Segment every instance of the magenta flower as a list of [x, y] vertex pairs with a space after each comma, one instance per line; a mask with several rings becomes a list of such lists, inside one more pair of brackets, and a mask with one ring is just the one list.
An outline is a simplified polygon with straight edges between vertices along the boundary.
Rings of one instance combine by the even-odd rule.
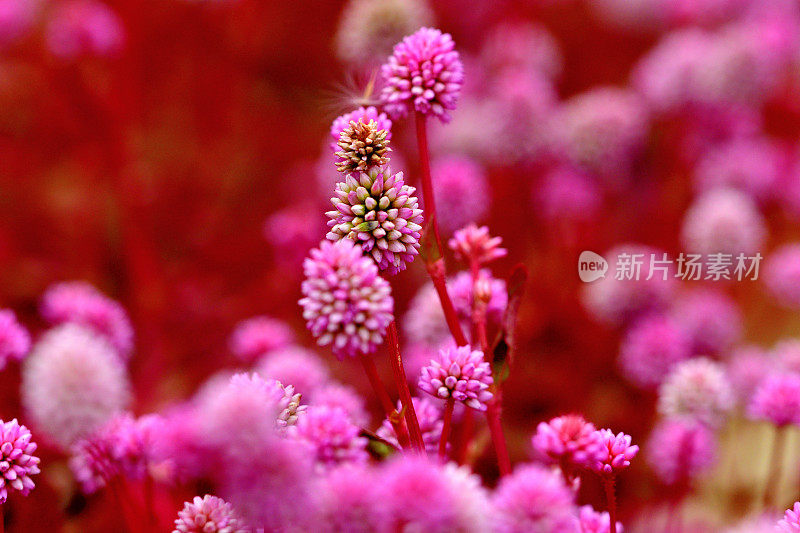
[[784, 517], [778, 522], [778, 530], [783, 533], [795, 533], [800, 531], [800, 502], [795, 502], [792, 508], [785, 511]]
[[[589, 505], [583, 505], [579, 510], [580, 533], [610, 533], [610, 517], [608, 512], [599, 512], [595, 510]], [[623, 533], [623, 528], [621, 523], [617, 522], [616, 527], [616, 533]]]
[[771, 295], [782, 305], [790, 309], [800, 309], [800, 244], [795, 243], [782, 246], [771, 253], [767, 258], [764, 265], [764, 281]]
[[615, 475], [630, 466], [630, 462], [638, 453], [640, 447], [631, 444], [631, 436], [621, 432], [615, 435], [610, 429], [602, 429], [597, 431], [603, 444], [603, 453], [600, 457], [592, 466], [593, 470], [602, 475]]
[[696, 168], [694, 178], [697, 190], [705, 191], [715, 188], [733, 188], [743, 192], [758, 200], [764, 200], [772, 196], [783, 172], [783, 156], [776, 145], [765, 138], [738, 138], [726, 143], [715, 147], [703, 155]]
[[448, 111], [454, 110], [463, 82], [463, 66], [451, 36], [436, 29], [423, 27], [397, 44], [387, 62], [380, 68], [385, 86], [381, 94], [381, 99], [387, 112], [395, 118], [401, 118], [414, 111], [427, 115], [437, 116], [442, 122], [448, 122], [450, 118]]
[[360, 244], [364, 254], [374, 259], [379, 269], [394, 274], [405, 269], [407, 264], [413, 261], [419, 250], [423, 219], [417, 198], [414, 194], [416, 189], [405, 184], [402, 171], [393, 175], [389, 168], [373, 167], [367, 171], [348, 175], [343, 182], [337, 183], [335, 194], [331, 201], [335, 209], [326, 213], [329, 218], [328, 225], [331, 230], [326, 236], [331, 241], [349, 239]]
[[659, 315], [653, 315], [641, 319], [629, 329], [621, 343], [619, 363], [626, 377], [639, 386], [650, 388], [655, 388], [664, 380], [673, 366], [691, 356], [691, 340], [685, 330], [673, 319]]
[[[456, 309], [462, 319], [467, 320], [471, 319], [472, 313], [473, 298], [476, 297], [485, 302], [487, 318], [491, 321], [498, 323], [502, 321], [508, 302], [508, 294], [505, 280], [493, 278], [489, 269], [481, 269], [478, 273], [477, 284], [473, 279], [472, 274], [467, 271], [457, 272], [448, 282], [448, 287], [451, 298]], [[474, 296], [473, 291], [477, 286], [477, 291]]]
[[532, 199], [542, 216], [549, 221], [566, 221], [571, 222], [589, 220], [596, 216], [602, 206], [603, 196], [597, 181], [586, 173], [568, 164], [562, 164], [547, 172], [540, 182], [535, 182], [532, 192]]
[[589, 468], [606, 456], [605, 442], [593, 424], [589, 423], [581, 415], [566, 415], [538, 424], [536, 432], [532, 439], [532, 445], [537, 454], [546, 461], [558, 464], [565, 468], [583, 467]]
[[382, 494], [380, 490], [381, 480], [375, 471], [366, 464], [346, 464], [323, 473], [317, 480], [315, 491], [317, 498], [316, 502], [321, 533], [389, 533], [387, 523], [388, 519], [386, 507], [381, 499]]
[[452, 398], [476, 410], [483, 411], [487, 410], [487, 403], [492, 399], [492, 393], [489, 389], [493, 382], [489, 363], [484, 361], [483, 351], [473, 350], [468, 346], [445, 349], [439, 351], [436, 359], [431, 360], [428, 366], [423, 367], [418, 386], [422, 390], [436, 397], [444, 399]]
[[767, 420], [779, 427], [795, 424], [800, 424], [800, 375], [792, 373], [782, 375], [778, 374], [767, 377], [757, 388], [748, 406], [748, 414], [751, 418]]
[[712, 431], [706, 426], [695, 421], [680, 418], [664, 419], [653, 430], [647, 442], [648, 459], [651, 466], [660, 479], [667, 485], [688, 483], [709, 468], [715, 460], [716, 443]]
[[742, 346], [732, 351], [726, 362], [726, 372], [731, 382], [738, 401], [745, 405], [749, 403], [755, 391], [765, 378], [774, 372], [776, 365], [774, 359], [761, 348], [753, 346]]
[[698, 357], [676, 364], [659, 389], [658, 412], [667, 418], [681, 416], [696, 420], [711, 427], [719, 427], [735, 405], [734, 391], [722, 365], [703, 357]]
[[[412, 397], [413, 406], [417, 416], [426, 452], [431, 455], [435, 455], [438, 451], [439, 441], [442, 433], [443, 419], [442, 407], [439, 402], [432, 401], [426, 397], [422, 398]], [[376, 434], [400, 450], [400, 445], [398, 441], [397, 436], [391, 423], [387, 418], [382, 423]], [[399, 400], [396, 407], [399, 413], [402, 409], [402, 404]]]
[[492, 498], [495, 513], [494, 532], [499, 533], [559, 532], [566, 533], [579, 533], [578, 524], [575, 515], [574, 493], [565, 485], [561, 476], [555, 471], [534, 465], [524, 465], [519, 467], [510, 475], [502, 478]]
[[46, 29], [46, 43], [51, 53], [62, 59], [73, 60], [82, 55], [114, 56], [122, 50], [125, 39], [125, 31], [119, 17], [103, 3], [93, 0], [72, 0], [57, 4], [55, 11], [51, 13], [49, 23]]
[[258, 316], [240, 322], [236, 327], [229, 340], [229, 347], [232, 353], [245, 362], [252, 362], [270, 352], [290, 345], [294, 340], [294, 335], [289, 326], [282, 321], [265, 316]]
[[330, 130], [331, 140], [331, 149], [334, 153], [340, 149], [338, 143], [342, 132], [350, 126], [351, 122], [368, 124], [371, 120], [376, 123], [376, 129], [386, 131], [386, 141], [391, 141], [392, 121], [383, 112], [379, 112], [374, 106], [364, 107], [363, 106], [353, 111], [338, 117], [333, 122]]
[[740, 338], [743, 328], [743, 322], [741, 314], [735, 302], [729, 297], [723, 293], [707, 289], [698, 289], [684, 294], [677, 298], [670, 313], [672, 317], [691, 336], [694, 353], [703, 354], [718, 353], [727, 349]]
[[203, 498], [195, 496], [191, 502], [185, 502], [184, 507], [178, 514], [178, 519], [175, 520], [175, 528], [172, 533], [244, 533], [248, 531], [236, 516], [231, 505], [220, 498], [206, 494]]
[[324, 385], [330, 380], [329, 370], [324, 361], [312, 351], [298, 346], [289, 346], [285, 348], [276, 350], [268, 354], [257, 363], [255, 370], [262, 377], [276, 380], [286, 386], [292, 385], [295, 391], [305, 396], [314, 394], [315, 390]]
[[21, 361], [30, 350], [31, 344], [30, 334], [17, 320], [16, 316], [12, 310], [0, 309], [0, 370], [4, 369], [9, 361]]
[[446, 232], [453, 231], [471, 222], [483, 219], [491, 206], [491, 189], [487, 181], [486, 173], [482, 166], [472, 159], [465, 156], [448, 156], [432, 160], [431, 171], [433, 179], [433, 187], [436, 201], [438, 222]]
[[32, 454], [37, 450], [37, 444], [33, 442], [31, 433], [24, 425], [20, 425], [16, 418], [8, 422], [0, 421], [0, 504], [6, 503], [9, 489], [17, 490], [26, 497], [35, 486], [30, 476], [40, 473], [39, 465], [40, 459]]
[[504, 22], [493, 27], [485, 39], [481, 53], [481, 58], [490, 70], [497, 72], [515, 71], [528, 73], [540, 73], [549, 78], [557, 78], [563, 67], [563, 59], [556, 39], [544, 26], [518, 22], [510, 23]]
[[24, 37], [33, 26], [36, 21], [36, 17], [40, 4], [39, 0], [0, 0], [0, 46], [6, 46]]
[[126, 312], [119, 303], [105, 296], [90, 284], [79, 281], [57, 283], [50, 286], [42, 297], [40, 308], [43, 318], [52, 325], [58, 325], [69, 322], [82, 325], [105, 337], [124, 359], [128, 358], [133, 348], [134, 335], [132, 326]]
[[309, 396], [304, 396], [304, 398], [310, 405], [341, 409], [345, 411], [349, 419], [355, 424], [361, 427], [367, 426], [370, 420], [370, 416], [366, 409], [364, 398], [354, 389], [348, 386], [333, 382], [329, 382], [313, 390]]
[[363, 256], [361, 247], [348, 239], [334, 242], [323, 241], [318, 249], [314, 249], [304, 263], [305, 280], [302, 284], [303, 297], [299, 302], [308, 327], [320, 346], [331, 345], [335, 355], [341, 359], [347, 356], [355, 356], [372, 353], [383, 340], [386, 329], [393, 319], [393, 302], [389, 283], [378, 275], [378, 269], [372, 259]]
[[501, 247], [502, 241], [502, 237], [491, 237], [487, 226], [478, 227], [475, 223], [471, 223], [461, 229], [455, 231], [452, 238], [448, 242], [449, 247], [454, 251], [457, 258], [467, 264], [474, 262], [477, 264], [482, 265], [503, 257], [507, 255], [507, 250]]
[[369, 458], [366, 448], [368, 442], [366, 438], [360, 436], [360, 428], [349, 419], [347, 412], [340, 408], [323, 406], [312, 406], [308, 410], [289, 431], [289, 435], [306, 445], [318, 466], [324, 469], [348, 463], [366, 463]]

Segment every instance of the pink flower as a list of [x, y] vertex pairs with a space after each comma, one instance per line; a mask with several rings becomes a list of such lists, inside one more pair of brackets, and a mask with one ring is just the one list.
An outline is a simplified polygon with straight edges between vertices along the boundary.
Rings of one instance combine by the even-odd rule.
[[392, 121], [387, 117], [385, 113], [379, 112], [374, 106], [364, 107], [363, 106], [353, 111], [338, 117], [333, 122], [330, 131], [331, 139], [331, 149], [334, 153], [339, 150], [338, 143], [341, 133], [350, 126], [350, 122], [362, 122], [366, 124], [372, 121], [376, 122], [377, 130], [386, 130], [386, 140], [391, 140]]
[[790, 309], [800, 309], [800, 244], [794, 243], [781, 246], [766, 257], [763, 272], [764, 281], [770, 293], [781, 305]]
[[0, 370], [4, 369], [9, 361], [21, 361], [30, 350], [31, 342], [30, 334], [17, 320], [14, 312], [10, 310], [0, 309]]
[[16, 418], [8, 422], [0, 421], [0, 504], [5, 503], [7, 499], [9, 489], [17, 490], [26, 497], [35, 486], [30, 476], [40, 473], [39, 465], [40, 459], [32, 454], [37, 450], [37, 444], [33, 442], [31, 433], [24, 425], [20, 425]]
[[340, 408], [324, 406], [312, 406], [307, 411], [289, 431], [289, 435], [306, 445], [318, 466], [324, 469], [347, 463], [366, 463], [369, 458], [366, 448], [368, 442], [366, 438], [360, 436], [360, 428], [349, 419], [347, 412]]
[[35, 23], [37, 12], [40, 6], [39, 0], [0, 0], [0, 46], [4, 46], [12, 43], [20, 39], [25, 36]]
[[[457, 272], [448, 282], [448, 287], [451, 298], [456, 309], [462, 319], [467, 320], [471, 319], [472, 313], [473, 298], [477, 296], [485, 302], [487, 318], [491, 321], [498, 323], [502, 321], [508, 302], [508, 294], [505, 280], [492, 278], [489, 269], [481, 269], [478, 274], [477, 284], [474, 282], [471, 273], [467, 271]], [[473, 292], [477, 285], [478, 291], [474, 296]]]
[[716, 445], [713, 434], [709, 428], [695, 421], [679, 418], [664, 419], [653, 430], [648, 440], [647, 448], [650, 465], [661, 480], [668, 485], [687, 483], [708, 469], [714, 463]]
[[431, 164], [431, 171], [436, 202], [438, 220], [444, 231], [450, 232], [470, 222], [482, 220], [491, 206], [491, 192], [484, 169], [475, 161], [465, 156], [450, 156], [434, 159]]
[[563, 220], [572, 221], [589, 220], [597, 214], [602, 204], [602, 194], [600, 188], [593, 179], [585, 173], [568, 165], [561, 165], [546, 173], [541, 182], [536, 182], [533, 189], [533, 200], [538, 207], [543, 217], [548, 220]]
[[294, 335], [288, 325], [279, 320], [264, 316], [257, 316], [238, 323], [229, 340], [229, 348], [238, 358], [246, 362], [252, 362], [271, 351], [288, 346], [294, 341]]
[[620, 348], [619, 363], [626, 377], [639, 386], [650, 388], [657, 387], [666, 377], [673, 366], [691, 356], [691, 341], [687, 332], [673, 319], [659, 315], [653, 315], [641, 319], [629, 329], [622, 341]]
[[461, 229], [455, 231], [452, 238], [448, 242], [449, 247], [454, 251], [457, 258], [467, 264], [475, 263], [479, 265], [482, 265], [503, 257], [507, 255], [507, 250], [501, 247], [502, 241], [502, 237], [491, 237], [487, 226], [478, 227], [475, 223], [471, 223]]
[[389, 533], [387, 512], [386, 507], [381, 499], [381, 480], [377, 472], [365, 464], [357, 464], [349, 463], [324, 473], [316, 482], [316, 489], [319, 520], [322, 533]]
[[592, 466], [593, 470], [602, 475], [615, 475], [630, 466], [630, 462], [638, 453], [640, 447], [631, 444], [631, 436], [621, 432], [615, 435], [610, 429], [600, 429], [598, 434], [603, 444], [603, 452], [599, 459]]
[[481, 52], [481, 58], [490, 70], [497, 72], [509, 70], [528, 73], [537, 72], [542, 74], [551, 79], [558, 77], [563, 67], [563, 58], [556, 40], [544, 26], [525, 23], [501, 23], [494, 27], [486, 37]]
[[422, 390], [436, 397], [444, 399], [452, 398], [476, 410], [485, 411], [493, 395], [489, 389], [492, 383], [491, 368], [489, 363], [485, 362], [483, 352], [477, 350], [473, 350], [468, 346], [440, 350], [436, 359], [432, 360], [427, 367], [423, 367], [418, 386]]
[[427, 115], [437, 116], [442, 122], [448, 122], [450, 118], [448, 111], [454, 111], [463, 81], [463, 68], [458, 52], [454, 50], [454, 44], [451, 36], [436, 29], [423, 27], [397, 44], [387, 62], [380, 68], [385, 85], [381, 94], [381, 99], [387, 111], [395, 118], [401, 118], [414, 111]]
[[175, 520], [175, 528], [173, 533], [246, 533], [247, 531], [236, 516], [231, 505], [216, 496], [207, 495], [202, 498], [195, 496], [191, 502], [185, 502], [184, 507], [178, 514], [178, 519]]
[[753, 397], [748, 406], [748, 413], [751, 418], [766, 420], [780, 427], [792, 424], [800, 424], [800, 375], [792, 373], [790, 374], [778, 374], [767, 377], [756, 389]]
[[562, 465], [569, 468], [578, 467], [591, 467], [605, 457], [606, 452], [601, 435], [594, 426], [579, 415], [566, 415], [552, 419], [548, 423], [542, 422], [538, 424], [536, 433], [532, 439], [532, 445], [537, 454], [547, 461]]
[[727, 349], [740, 338], [743, 328], [743, 320], [740, 312], [735, 302], [722, 292], [705, 289], [698, 289], [684, 294], [678, 297], [673, 304], [670, 315], [691, 337], [694, 353], [703, 354], [719, 353]]
[[311, 351], [298, 346], [291, 346], [270, 352], [259, 361], [256, 367], [256, 372], [263, 377], [276, 380], [287, 386], [292, 385], [295, 391], [305, 396], [311, 395], [319, 388], [326, 384], [330, 379], [328, 367], [321, 358]]
[[367, 426], [370, 420], [370, 416], [366, 409], [364, 399], [354, 388], [334, 382], [330, 382], [312, 390], [310, 396], [304, 396], [304, 398], [311, 406], [323, 406], [331, 408], [338, 408], [344, 410], [347, 414], [348, 418], [355, 424], [362, 427]]
[[784, 533], [795, 533], [800, 531], [800, 502], [796, 502], [791, 509], [786, 510], [784, 516], [778, 524], [778, 530]]
[[[417, 416], [423, 440], [427, 453], [434, 456], [438, 451], [438, 447], [442, 432], [443, 421], [442, 416], [442, 407], [439, 402], [432, 401], [426, 397], [422, 398], [414, 397], [412, 399], [413, 406]], [[397, 436], [391, 423], [388, 419], [384, 419], [376, 434], [399, 449], [400, 445], [398, 441]], [[402, 404], [399, 400], [396, 407], [399, 413], [402, 409]]]
[[121, 19], [103, 3], [93, 0], [72, 0], [56, 5], [46, 29], [46, 40], [49, 50], [55, 55], [63, 59], [72, 60], [82, 55], [111, 56], [118, 54], [124, 46], [125, 34]]
[[[596, 511], [589, 505], [583, 505], [579, 510], [580, 533], [610, 533], [610, 517], [608, 512], [600, 512]], [[617, 522], [615, 530], [619, 533], [623, 533], [623, 528], [621, 523]]]
[[698, 357], [676, 364], [660, 387], [658, 407], [659, 413], [667, 417], [681, 416], [696, 420], [711, 427], [720, 427], [735, 404], [734, 391], [722, 365], [703, 357]]

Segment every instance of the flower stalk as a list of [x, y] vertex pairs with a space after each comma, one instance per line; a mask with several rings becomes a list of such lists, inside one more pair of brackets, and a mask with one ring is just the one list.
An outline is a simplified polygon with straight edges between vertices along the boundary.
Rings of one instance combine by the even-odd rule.
[[399, 393], [412, 446], [421, 454], [425, 455], [425, 448], [417, 416], [414, 408], [410, 391], [404, 369], [399, 344], [399, 339], [397, 331], [396, 322], [392, 321], [388, 329], [388, 341], [394, 352], [390, 358], [392, 362], [396, 384]]
[[439, 445], [438, 454], [441, 459], [445, 459], [447, 444], [451, 429], [451, 425], [455, 402], [454, 398], [451, 395], [447, 400], [443, 417], [443, 425]]
[[379, 376], [373, 360], [370, 356], [362, 355], [359, 358], [366, 374], [375, 394], [378, 399], [387, 418], [391, 423], [400, 444], [404, 448], [408, 446], [410, 442], [409, 434], [394, 406], [392, 401], [382, 381]]

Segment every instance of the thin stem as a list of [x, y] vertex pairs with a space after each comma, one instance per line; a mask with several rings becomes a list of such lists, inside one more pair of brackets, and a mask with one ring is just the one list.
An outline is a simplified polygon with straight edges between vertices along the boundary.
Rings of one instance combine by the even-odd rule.
[[775, 503], [775, 498], [780, 480], [781, 469], [783, 461], [783, 455], [785, 447], [784, 443], [786, 434], [786, 430], [778, 426], [775, 430], [767, 478], [763, 496], [763, 504], [766, 509]]
[[0, 533], [4, 533], [5, 528], [4, 526], [4, 522], [5, 518], [3, 512], [3, 508], [0, 504]]
[[448, 292], [446, 282], [446, 276], [444, 262], [441, 258], [426, 265], [442, 307], [447, 325], [455, 341], [458, 346], [465, 346], [469, 344], [468, 340], [463, 332], [459, 318]]
[[157, 519], [154, 504], [154, 481], [149, 472], [147, 472], [144, 481], [144, 501], [147, 514], [148, 524], [153, 530], [157, 530]]
[[135, 533], [139, 530], [129, 505], [130, 500], [123, 484], [117, 476], [111, 479], [107, 483], [111, 491], [113, 498], [116, 500], [117, 506], [121, 510], [125, 526], [129, 533]]
[[399, 338], [395, 321], [392, 321], [388, 330], [388, 340], [394, 352], [391, 358], [396, 383], [399, 393], [401, 402], [404, 408], [406, 423], [408, 427], [412, 445], [422, 454], [425, 454], [425, 447], [416, 413], [414, 408], [412, 399], [405, 373], [399, 346]]
[[455, 461], [459, 464], [464, 464], [466, 459], [467, 452], [473, 440], [473, 434], [475, 422], [475, 417], [474, 410], [470, 409], [466, 409], [463, 414], [460, 425], [461, 427], [458, 437], [456, 451], [452, 454]]
[[444, 460], [445, 457], [447, 445], [451, 429], [451, 425], [454, 408], [455, 399], [451, 396], [447, 400], [444, 413], [442, 431], [439, 443], [439, 457]]
[[603, 482], [610, 521], [610, 526], [609, 533], [616, 533], [616, 527], [617, 523], [616, 518], [616, 502], [614, 486], [614, 476], [603, 476]]
[[392, 425], [401, 447], [407, 447], [410, 441], [408, 433], [404, 424], [400, 423], [400, 421], [393, 403], [384, 385], [379, 376], [373, 360], [370, 356], [365, 355], [361, 355], [360, 360], [370, 383], [376, 395], [387, 418]]
[[501, 421], [501, 410], [499, 398], [496, 395], [488, 404], [486, 414], [488, 424], [491, 436], [498, 462], [498, 466], [502, 477], [511, 473], [511, 465]]

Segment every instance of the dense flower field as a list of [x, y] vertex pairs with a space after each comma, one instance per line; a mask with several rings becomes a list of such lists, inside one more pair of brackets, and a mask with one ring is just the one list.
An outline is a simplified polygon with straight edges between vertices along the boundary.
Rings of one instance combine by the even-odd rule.
[[487, 533], [800, 532], [800, 4], [792, 0], [356, 0], [297, 4], [262, 0], [0, 0], [0, 531]]

